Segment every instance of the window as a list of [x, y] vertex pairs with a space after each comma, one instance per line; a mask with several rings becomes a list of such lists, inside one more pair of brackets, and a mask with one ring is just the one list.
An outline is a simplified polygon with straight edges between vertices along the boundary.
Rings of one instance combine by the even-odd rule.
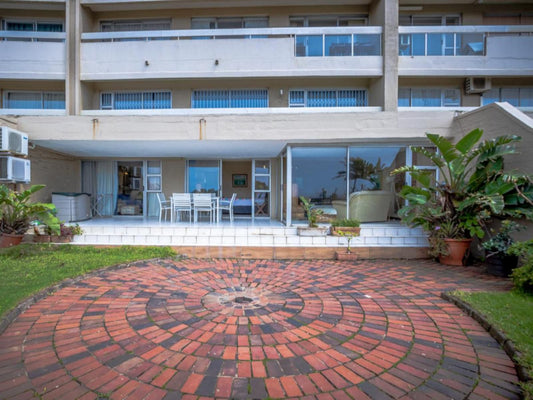
[[100, 94], [100, 109], [105, 110], [110, 110], [114, 109], [119, 110], [148, 109], [167, 109], [171, 108], [171, 92], [108, 92]]
[[438, 88], [400, 88], [398, 95], [398, 107], [445, 107], [460, 106], [460, 89], [450, 89], [446, 88], [442, 89]]
[[345, 16], [329, 15], [319, 15], [315, 16], [296, 16], [290, 17], [290, 27], [317, 27], [340, 26], [363, 26], [368, 25], [368, 15], [349, 15]]
[[263, 28], [268, 27], [268, 17], [226, 17], [222, 18], [191, 18], [191, 29], [229, 29], [252, 28]]
[[13, 109], [65, 109], [65, 96], [63, 92], [41, 92], [19, 91], [7, 91], [4, 96], [4, 108]]
[[28, 32], [32, 31], [37, 32], [63, 32], [63, 23], [57, 21], [17, 20], [3, 20], [3, 29], [9, 31], [24, 31]]
[[192, 94], [192, 108], [264, 108], [268, 107], [268, 90], [264, 89], [243, 89], [239, 90], [194, 90]]
[[171, 19], [149, 19], [147, 20], [119, 20], [101, 21], [100, 26], [102, 32], [110, 32], [133, 31], [161, 30], [171, 30]]
[[501, 88], [494, 88], [484, 93], [482, 97], [482, 105], [486, 105], [495, 102], [507, 102], [516, 107], [533, 107], [533, 87], [503, 87]]
[[450, 26], [462, 25], [461, 24], [460, 16], [456, 15], [439, 16], [417, 15], [399, 15], [399, 26], [439, 26], [441, 25]]
[[152, 192], [161, 192], [162, 186], [162, 172], [161, 161], [147, 161], [147, 191]]
[[367, 91], [363, 89], [358, 90], [354, 89], [328, 90], [317, 90], [304, 89], [300, 90], [291, 90], [289, 93], [289, 107], [362, 107], [367, 106]]

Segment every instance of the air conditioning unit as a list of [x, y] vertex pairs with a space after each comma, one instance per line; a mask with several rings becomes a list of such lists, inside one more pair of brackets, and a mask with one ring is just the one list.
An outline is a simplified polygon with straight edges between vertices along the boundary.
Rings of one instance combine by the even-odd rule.
[[1, 132], [0, 137], [0, 151], [7, 152], [19, 155], [28, 155], [28, 136], [21, 132], [15, 130], [6, 126], [1, 126], [0, 128]]
[[484, 77], [467, 77], [465, 80], [465, 94], [471, 94], [482, 93], [491, 89], [491, 79]]
[[29, 183], [31, 179], [30, 171], [31, 167], [30, 160], [15, 157], [7, 156], [0, 156], [0, 182], [18, 182]]

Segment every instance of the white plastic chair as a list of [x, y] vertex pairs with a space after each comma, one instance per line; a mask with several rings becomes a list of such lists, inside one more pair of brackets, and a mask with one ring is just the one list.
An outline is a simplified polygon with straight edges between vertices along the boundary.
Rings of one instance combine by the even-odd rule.
[[185, 212], [189, 212], [189, 222], [192, 222], [192, 210], [191, 197], [189, 193], [173, 193], [172, 198], [172, 206], [171, 221], [173, 221], [172, 218], [176, 213], [176, 215], [180, 221], [180, 213]]
[[193, 202], [194, 218], [194, 222], [198, 222], [198, 212], [204, 212], [209, 213], [210, 221], [213, 222], [213, 202], [211, 194], [207, 193], [193, 193]]
[[169, 211], [170, 213], [172, 209], [170, 200], [166, 200], [164, 193], [160, 192], [162, 193], [157, 193], [157, 196], [159, 204], [159, 222], [161, 222], [162, 216], [164, 212], [165, 218], [166, 221], [167, 217]]
[[229, 213], [230, 218], [230, 222], [233, 222], [234, 218], [233, 208], [234, 202], [236, 198], [236, 193], [233, 193], [231, 199], [229, 200], [220, 200], [219, 205], [219, 212], [221, 212], [226, 209]]

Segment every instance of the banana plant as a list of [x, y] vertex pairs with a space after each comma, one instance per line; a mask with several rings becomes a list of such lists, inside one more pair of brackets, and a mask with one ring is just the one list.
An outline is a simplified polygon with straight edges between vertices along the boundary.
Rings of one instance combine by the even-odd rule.
[[31, 222], [36, 219], [47, 225], [50, 231], [55, 234], [59, 234], [60, 230], [60, 220], [55, 216], [56, 210], [54, 204], [46, 203], [32, 202], [31, 197], [34, 193], [42, 189], [45, 185], [34, 185], [24, 191], [18, 192], [10, 189], [5, 185], [0, 185], [0, 232], [9, 234], [22, 235], [28, 230]]
[[448, 139], [436, 134], [426, 134], [427, 138], [436, 147], [437, 153], [422, 147], [412, 147], [413, 152], [421, 154], [430, 160], [438, 169], [441, 182], [433, 183], [430, 171], [407, 166], [396, 169], [392, 174], [409, 173], [418, 186], [404, 186], [400, 194], [407, 201], [407, 205], [400, 210], [399, 214], [405, 222], [413, 226], [421, 226], [432, 235], [436, 227], [445, 222], [454, 224], [458, 229], [458, 238], [484, 237], [485, 221], [494, 216], [533, 218], [533, 176], [515, 171], [508, 173], [503, 171], [504, 157], [516, 153], [515, 145], [521, 140], [516, 136], [502, 136], [492, 140], [483, 141], [476, 147], [482, 137], [483, 131], [475, 128], [455, 144]]

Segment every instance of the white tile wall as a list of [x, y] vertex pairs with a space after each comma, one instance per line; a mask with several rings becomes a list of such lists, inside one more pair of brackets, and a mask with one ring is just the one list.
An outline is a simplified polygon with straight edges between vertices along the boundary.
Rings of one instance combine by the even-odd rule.
[[[232, 246], [333, 246], [346, 247], [346, 239], [334, 236], [318, 237], [298, 237], [295, 227], [269, 226], [211, 226], [207, 223], [198, 226], [147, 226], [142, 224], [122, 225], [112, 225], [113, 219], [101, 225], [90, 224], [86, 226], [82, 224], [85, 234], [74, 238], [74, 243], [85, 244], [148, 244], [153, 245]], [[396, 223], [382, 224], [363, 224], [360, 236], [352, 239], [351, 246], [391, 246], [426, 247], [428, 244], [426, 235], [420, 228], [414, 229], [407, 228]], [[116, 224], [123, 223], [115, 221]]]

